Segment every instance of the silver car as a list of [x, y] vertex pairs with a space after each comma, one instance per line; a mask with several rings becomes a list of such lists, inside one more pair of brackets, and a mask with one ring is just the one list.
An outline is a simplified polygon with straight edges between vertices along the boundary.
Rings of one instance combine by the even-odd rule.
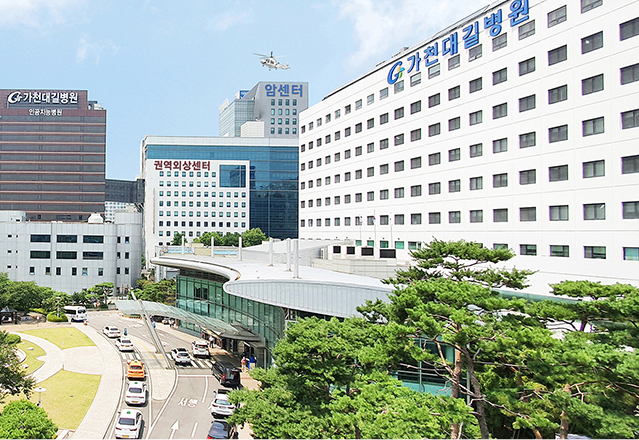
[[214, 417], [218, 416], [225, 417], [232, 415], [235, 409], [235, 405], [230, 403], [228, 393], [230, 393], [230, 390], [224, 389], [220, 389], [215, 392], [214, 397], [209, 409]]
[[177, 364], [188, 364], [190, 365], [192, 363], [191, 358], [186, 348], [175, 348], [171, 350], [171, 356], [176, 363]]

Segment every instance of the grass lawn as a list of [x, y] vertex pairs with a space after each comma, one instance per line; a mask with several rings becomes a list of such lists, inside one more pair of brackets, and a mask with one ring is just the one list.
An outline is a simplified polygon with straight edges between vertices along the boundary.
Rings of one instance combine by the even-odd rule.
[[[22, 340], [16, 347], [20, 349], [26, 354], [26, 358], [22, 365], [28, 365], [28, 369], [25, 369], [26, 373], [29, 374], [33, 372], [43, 364], [43, 361], [38, 360], [35, 358], [46, 355], [46, 352], [42, 348], [26, 340]], [[28, 348], [32, 348], [31, 350]]]
[[36, 329], [23, 331], [23, 333], [42, 338], [56, 345], [62, 349], [65, 349], [84, 346], [94, 346], [95, 344], [85, 334], [73, 327], [66, 326], [64, 327]]
[[[86, 414], [94, 399], [102, 376], [77, 373], [61, 370], [53, 376], [36, 385], [47, 389], [41, 394], [42, 400], [42, 407], [53, 421], [59, 428], [76, 430]], [[25, 399], [23, 394], [15, 396], [9, 396], [4, 399], [4, 405], [15, 400]], [[29, 400], [37, 405], [40, 397], [39, 393], [33, 392]]]

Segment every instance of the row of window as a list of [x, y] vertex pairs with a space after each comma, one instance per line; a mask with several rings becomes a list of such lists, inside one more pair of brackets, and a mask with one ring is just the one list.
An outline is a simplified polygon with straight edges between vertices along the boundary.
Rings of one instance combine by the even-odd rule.
[[[196, 171], [195, 176], [199, 178], [203, 175], [201, 171]], [[173, 174], [174, 177], [179, 177], [180, 172], [178, 171], [174, 171]], [[188, 177], [194, 177], [194, 173], [195, 172], [192, 171], [188, 172]], [[166, 177], [171, 177], [172, 175], [171, 171], [166, 171]], [[159, 171], [159, 175], [160, 177], [164, 177], [164, 175], [165, 171]], [[182, 171], [182, 177], [187, 177], [187, 173], [186, 171]], [[204, 177], [207, 178], [209, 177], [209, 172], [204, 172]], [[216, 177], [216, 172], [211, 172], [211, 177], [214, 178]]]
[[[290, 109], [283, 109], [279, 108], [281, 109], [277, 109], [277, 115], [280, 116], [284, 115], [288, 116], [292, 114], [293, 116], [297, 116], [297, 109], [295, 108], [292, 109], [292, 113]], [[276, 110], [275, 108], [271, 108], [270, 113], [272, 116], [276, 115]]]
[[[55, 267], [55, 276], [62, 276], [62, 267]], [[78, 267], [71, 267], [71, 276], [78, 276]], [[88, 276], [89, 269], [84, 266], [81, 270], [82, 276]], [[29, 275], [36, 275], [36, 267], [29, 267]], [[104, 268], [97, 268], [97, 276], [104, 276]], [[51, 275], [51, 267], [45, 267], [44, 271], [45, 275]], [[126, 267], [124, 270], [124, 274], [126, 275], [130, 274], [130, 268]], [[121, 268], [117, 266], [116, 271], [117, 274], [121, 274]], [[11, 269], [11, 265], [7, 265], [7, 269]]]
[[[73, 260], [78, 259], [78, 251], [56, 251], [56, 259]], [[90, 251], [82, 251], [82, 260], [103, 260], [104, 252]], [[51, 259], [51, 251], [41, 250], [32, 250], [30, 253], [30, 259]], [[128, 252], [124, 252], [124, 259], [130, 259], [130, 253]], [[117, 252], [116, 258], [121, 260], [121, 253]], [[6, 252], [11, 253], [11, 249]]]
[[[582, 177], [585, 179], [605, 176], [605, 159], [582, 162]], [[565, 181], [569, 179], [569, 169], [568, 164], [548, 167], [548, 182]], [[639, 173], [639, 155], [621, 157], [621, 174], [630, 174]], [[307, 183], [310, 190], [314, 186], [330, 185], [332, 181], [336, 184], [341, 182], [341, 174], [337, 174], [332, 177], [328, 176], [305, 182], [300, 182], [300, 189], [305, 190]], [[519, 171], [519, 185], [537, 184], [536, 168]], [[508, 187], [508, 173], [493, 174], [493, 188]], [[483, 175], [469, 178], [469, 190], [483, 190]], [[453, 179], [448, 181], [449, 193], [461, 192], [461, 179]], [[434, 153], [428, 156], [430, 166], [441, 164], [441, 153]], [[441, 182], [429, 183], [429, 194], [441, 194]], [[449, 162], [460, 160], [460, 148], [449, 150]], [[410, 160], [411, 169], [421, 168], [423, 158], [417, 157]], [[402, 172], [405, 168], [404, 160], [394, 162], [394, 172]], [[411, 187], [411, 196], [422, 196], [421, 185], [415, 185]], [[389, 174], [389, 164], [383, 164], [378, 166], [380, 175]], [[385, 200], [389, 198], [389, 189], [382, 189], [379, 193], [380, 200]], [[404, 187], [395, 189], [395, 198], [404, 198]], [[375, 177], [375, 167], [367, 167], [366, 172], [366, 177]], [[363, 170], [356, 170], [354, 175], [356, 180], [363, 178]], [[368, 191], [367, 196], [367, 201], [375, 201], [374, 191]], [[351, 172], [344, 172], [344, 181], [350, 181], [352, 177]], [[350, 203], [350, 195], [346, 195], [344, 203]], [[339, 204], [340, 196], [335, 196], [335, 204]], [[356, 201], [361, 201], [361, 194], [356, 194]], [[326, 197], [325, 205], [330, 205], [330, 198]], [[301, 201], [300, 208], [305, 208], [305, 202]], [[321, 206], [321, 199], [317, 199], [317, 206]], [[313, 207], [312, 200], [309, 200], [309, 207]], [[474, 153], [477, 154], [477, 147]], [[471, 148], [471, 158], [473, 152]]]
[[[240, 206], [239, 202], [233, 202], [233, 207], [237, 208]], [[202, 202], [199, 201], [195, 202], [196, 207], [201, 207]], [[166, 201], [166, 206], [171, 207], [173, 202], [170, 201]], [[187, 207], [187, 202], [182, 200], [181, 205], [183, 207]], [[189, 200], [188, 205], [190, 207], [194, 207], [194, 202]], [[209, 202], [206, 201], [202, 203], [204, 207], [209, 207]], [[175, 201], [173, 204], [174, 207], [180, 206], [178, 201]], [[216, 207], [217, 203], [215, 201], [211, 203], [211, 207]], [[226, 202], [226, 207], [230, 208], [232, 202]], [[164, 206], [164, 201], [160, 200], [159, 205], [160, 207]], [[241, 202], [241, 207], [244, 208], [246, 207], [246, 202]], [[219, 206], [220, 208], [224, 207], [224, 202], [219, 202]]]
[[[291, 105], [291, 100], [289, 99], [284, 99], [286, 100], [280, 99], [277, 100], [277, 105], [280, 106], [284, 105], [288, 106]], [[297, 105], [297, 99], [292, 99], [292, 105], [295, 106]], [[275, 99], [271, 99], [271, 105], [274, 106], [276, 105], [276, 101]], [[295, 111], [296, 111], [296, 109], [292, 109]]]
[[[202, 193], [199, 191], [195, 192], [191, 191], [188, 193], [188, 197], [194, 197], [194, 193], [196, 197], [201, 197]], [[211, 192], [210, 196], [215, 198], [217, 193], [222, 199], [224, 196], [224, 192], [215, 193], [217, 192]], [[174, 197], [179, 197], [180, 194], [179, 191], [174, 191], [173, 194]], [[166, 196], [171, 198], [172, 194], [171, 191], [166, 191]], [[187, 197], [187, 192], [182, 190], [181, 197]], [[204, 192], [204, 197], [209, 197], [209, 191]], [[164, 191], [159, 191], [159, 196], [163, 196], [165, 195]], [[246, 192], [242, 192], [241, 198], [246, 198]], [[231, 193], [227, 192], [225, 197], [229, 198], [231, 197]], [[237, 198], [239, 193], [235, 192], [233, 197]]]
[[[104, 235], [82, 235], [82, 243], [93, 244], [100, 244], [104, 243]], [[56, 243], [78, 243], [78, 235], [69, 235], [58, 234], [56, 237]], [[30, 242], [49, 243], [51, 242], [51, 234], [30, 234]], [[129, 244], [131, 239], [127, 236], [124, 240], [124, 244]], [[121, 243], [121, 237], [117, 237], [117, 243]], [[7, 237], [12, 239], [12, 234]], [[16, 238], [18, 237], [16, 234]]]
[[[606, 220], [606, 214], [605, 203], [583, 204], [583, 220]], [[549, 206], [549, 221], [569, 221], [569, 205]], [[639, 219], [639, 202], [622, 202], [622, 213], [623, 219]], [[537, 207], [520, 207], [519, 212], [519, 222], [537, 222]], [[498, 209], [493, 209], [493, 223], [509, 222], [509, 211], [506, 207]], [[484, 210], [469, 210], [469, 223], [484, 223]], [[442, 212], [429, 212], [428, 217], [428, 224], [442, 224]], [[461, 211], [448, 211], [448, 223], [454, 224], [461, 223]], [[410, 217], [410, 225], [422, 225], [422, 213], [412, 213]], [[394, 214], [394, 225], [405, 225], [405, 219], [404, 214]], [[390, 215], [380, 215], [379, 220], [379, 225], [390, 225]], [[371, 226], [375, 225], [376, 216], [367, 216], [366, 225]], [[355, 226], [364, 225], [362, 216], [356, 216], [355, 221]], [[333, 221], [333, 226], [341, 226], [341, 219], [337, 216]], [[351, 217], [344, 217], [344, 226], [351, 226]], [[324, 218], [323, 226], [331, 226], [331, 218]], [[322, 219], [316, 219], [315, 226], [322, 227]], [[305, 228], [306, 220], [300, 220], [300, 226]], [[308, 226], [313, 227], [313, 219], [308, 219]]]
[[[226, 212], [226, 217], [239, 217], [238, 212]], [[196, 217], [202, 217], [202, 211], [196, 211], [195, 214]], [[187, 211], [181, 211], [181, 217], [187, 217]], [[188, 217], [194, 217], [194, 211], [188, 211]], [[165, 215], [165, 211], [158, 211], [158, 215], [161, 217]], [[174, 217], [178, 217], [180, 213], [179, 211], [174, 211], [173, 214]], [[209, 212], [204, 210], [203, 217], [209, 217]], [[216, 217], [216, 212], [212, 211], [210, 213], [210, 217]], [[245, 218], [247, 213], [243, 211], [241, 213], [241, 217]], [[171, 216], [171, 211], [166, 211], [166, 216], [169, 217]], [[224, 212], [219, 212], [219, 217], [224, 217]]]
[[[246, 228], [246, 222], [218, 222], [217, 227], [224, 228], [224, 227], [229, 228], [233, 227], [234, 228]], [[183, 231], [174, 231], [175, 234], [181, 233], [183, 236], [187, 236], [187, 232]], [[201, 231], [196, 231], [195, 234], [196, 237], [200, 237], [202, 233]], [[193, 238], [194, 232], [192, 231], [188, 231], [188, 236]], [[164, 236], [165, 232], [163, 231], [158, 231], [158, 236]], [[169, 229], [166, 233], [167, 237], [171, 236], [171, 232]], [[216, 227], [216, 226], [216, 222], [211, 222], [211, 227]], [[208, 222], [204, 222], [204, 228], [208, 227]], [[170, 227], [170, 222], [167, 222], [167, 227]], [[200, 222], [197, 222], [197, 227], [200, 227]], [[174, 222], [174, 226], [178, 226], [177, 222]], [[161, 247], [163, 244], [161, 241], [159, 244]], [[184, 222], [182, 222], [182, 226], [184, 227]], [[190, 222], [190, 226], [192, 226], [192, 222]], [[233, 226], [230, 225], [233, 224]]]
[[[292, 120], [292, 124], [291, 123], [291, 119], [289, 118], [277, 118], [277, 124], [280, 125], [284, 124], [285, 125], [297, 125], [297, 118], [293, 118]], [[273, 126], [276, 122], [276, 118], [271, 118], [271, 123]]]
[[[581, 53], [585, 54], [603, 47], [603, 31], [581, 38]], [[619, 24], [620, 41], [639, 35], [639, 17]], [[565, 45], [548, 51], [548, 66], [567, 60], [567, 45]], [[552, 27], [567, 20], [566, 6], [562, 7], [548, 13], [548, 27]], [[531, 20], [519, 27], [519, 39], [521, 40], [535, 34], [535, 20]], [[521, 76], [535, 71], [535, 57], [519, 63], [519, 75]], [[493, 52], [507, 46], [507, 34], [501, 34], [492, 40]], [[469, 54], [469, 62], [482, 57], [482, 44], [470, 49]], [[493, 73], [493, 85], [498, 84], [507, 80], [506, 68], [497, 74]], [[460, 54], [449, 58], [448, 63], [448, 71], [460, 67]], [[440, 75], [441, 66], [437, 64], [428, 69], [428, 77], [433, 78]], [[481, 78], [470, 81], [470, 94], [481, 89]], [[410, 85], [415, 86], [421, 83], [421, 71], [411, 76]], [[402, 92], [404, 88], [403, 80], [395, 83], [395, 93]], [[380, 89], [380, 101], [388, 97], [388, 87]], [[367, 104], [372, 105], [376, 97], [372, 94], [367, 96]], [[362, 109], [362, 99], [356, 101], [355, 110]], [[341, 110], [339, 109], [334, 111], [335, 119], [340, 118]], [[345, 106], [345, 114], [349, 114], [351, 110], [351, 104]], [[327, 114], [324, 118], [325, 122], [330, 122], [332, 114]], [[449, 101], [455, 93], [454, 88], [449, 90]], [[322, 125], [322, 118], [318, 118], [316, 122], [318, 127]], [[308, 122], [309, 131], [313, 129], [313, 122]], [[305, 126], [302, 126], [302, 133], [305, 133]], [[457, 97], [459, 97], [459, 89], [457, 89]], [[429, 107], [431, 103], [429, 98]]]

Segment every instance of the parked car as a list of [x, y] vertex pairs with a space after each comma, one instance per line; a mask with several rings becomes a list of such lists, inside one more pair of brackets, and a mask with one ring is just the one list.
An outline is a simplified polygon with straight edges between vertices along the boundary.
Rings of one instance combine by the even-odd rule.
[[203, 340], [196, 340], [191, 343], [192, 353], [194, 357], [202, 356], [203, 357], [208, 357], [210, 353], [209, 352], [209, 347], [207, 342]]
[[171, 356], [176, 363], [177, 364], [190, 364], [192, 363], [191, 358], [186, 348], [175, 348], [171, 350]]
[[144, 365], [141, 361], [135, 360], [131, 360], [133, 361], [128, 361], [127, 366], [127, 379], [138, 379], [145, 380], [145, 372]]
[[225, 387], [236, 388], [240, 387], [241, 384], [240, 379], [240, 374], [241, 372], [239, 368], [216, 361], [212, 366], [212, 374], [219, 380], [221, 385]]
[[146, 382], [136, 381], [129, 381], [127, 384], [127, 388], [125, 394], [125, 402], [130, 405], [142, 405], [146, 404], [147, 394]]
[[107, 337], [111, 338], [115, 338], [120, 337], [120, 332], [118, 328], [113, 326], [106, 326], [103, 328], [103, 332]]
[[134, 351], [133, 344], [131, 340], [127, 338], [118, 337], [115, 341], [115, 344], [121, 352], [124, 351]]
[[126, 409], [119, 412], [115, 428], [115, 438], [140, 438], [143, 420], [141, 411], [130, 409]]
[[235, 405], [229, 402], [229, 394], [232, 390], [224, 389], [219, 389], [215, 391], [214, 396], [209, 409], [214, 417], [219, 417], [217, 416], [226, 417], [232, 415], [235, 409]]
[[236, 426], [231, 425], [225, 421], [221, 420], [214, 420], [207, 436], [207, 439], [237, 439], [239, 434]]

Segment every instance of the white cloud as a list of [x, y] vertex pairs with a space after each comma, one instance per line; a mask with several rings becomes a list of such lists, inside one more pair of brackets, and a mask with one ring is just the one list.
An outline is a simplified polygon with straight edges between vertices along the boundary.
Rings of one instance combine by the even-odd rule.
[[405, 46], [413, 46], [490, 3], [490, 0], [466, 0], [462, 2], [455, 0], [339, 0], [334, 3], [338, 5], [340, 12], [340, 18], [352, 21], [353, 25], [353, 38], [357, 47], [356, 51], [347, 62], [352, 69], [368, 64], [372, 61], [381, 61]]
[[118, 52], [119, 48], [114, 44], [112, 40], [108, 39], [103, 42], [93, 42], [87, 35], [83, 35], [80, 39], [76, 53], [76, 60], [79, 64], [92, 59], [95, 65], [98, 65], [102, 54], [105, 51], [115, 54]]
[[226, 12], [220, 14], [213, 18], [209, 22], [209, 27], [217, 31], [225, 31], [231, 27], [239, 23], [247, 23], [247, 16], [245, 13], [231, 12]]
[[47, 27], [65, 22], [65, 12], [83, 2], [83, 0], [0, 0], [0, 26], [16, 27], [23, 26], [31, 28]]

